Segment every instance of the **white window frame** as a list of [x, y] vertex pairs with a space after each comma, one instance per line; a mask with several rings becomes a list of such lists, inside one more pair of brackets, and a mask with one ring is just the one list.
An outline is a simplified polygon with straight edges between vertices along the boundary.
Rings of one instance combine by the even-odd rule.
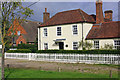
[[73, 50], [78, 50], [78, 42], [73, 42], [72, 44]]
[[22, 33], [19, 31], [17, 31], [17, 35], [20, 35]]
[[120, 40], [114, 40], [114, 48], [118, 50], [120, 50]]
[[78, 29], [77, 25], [73, 25], [72, 28], [72, 34], [74, 35], [78, 35]]
[[48, 50], [48, 43], [44, 43], [44, 50]]
[[100, 47], [99, 48], [100, 43], [99, 45], [99, 40], [95, 40], [94, 43], [94, 47], [95, 49], [99, 49]]
[[[63, 28], [59, 27], [57, 27], [57, 31], [55, 32], [57, 32], [57, 36], [61, 36], [62, 34], [62, 29]], [[59, 30], [58, 28], [59, 28], [61, 29]]]
[[44, 27], [43, 32], [44, 37], [47, 37], [48, 36], [48, 32], [46, 27], [45, 29]]

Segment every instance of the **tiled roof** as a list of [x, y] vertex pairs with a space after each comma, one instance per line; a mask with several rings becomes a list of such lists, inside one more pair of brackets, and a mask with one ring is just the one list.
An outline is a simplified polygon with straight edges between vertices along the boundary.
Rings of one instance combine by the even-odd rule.
[[28, 34], [22, 34], [22, 35], [26, 40], [28, 42], [32, 42], [36, 41], [37, 35], [37, 31], [38, 33], [37, 27], [40, 26], [41, 23], [40, 22], [30, 21], [26, 20], [28, 21], [24, 21], [21, 26], [24, 28], [27, 33]]
[[92, 28], [89, 32], [86, 38], [87, 39], [107, 39], [116, 38], [120, 38], [120, 21], [111, 21], [109, 22], [105, 22], [100, 25], [98, 25], [94, 24]]
[[51, 18], [45, 23], [44, 22], [41, 26], [40, 24], [40, 27], [48, 26], [59, 25], [73, 23], [82, 22], [87, 21], [85, 22], [90, 22], [94, 23], [95, 21], [95, 19], [90, 15], [89, 15], [80, 9], [75, 9], [77, 10], [72, 10], [60, 12], [55, 15]]
[[[25, 34], [21, 34], [27, 42], [35, 42], [37, 37], [37, 31], [38, 33], [37, 27], [40, 26], [41, 22], [38, 22], [26, 20], [22, 22], [21, 25], [27, 33]], [[15, 41], [19, 38], [18, 34], [16, 37], [15, 35]]]

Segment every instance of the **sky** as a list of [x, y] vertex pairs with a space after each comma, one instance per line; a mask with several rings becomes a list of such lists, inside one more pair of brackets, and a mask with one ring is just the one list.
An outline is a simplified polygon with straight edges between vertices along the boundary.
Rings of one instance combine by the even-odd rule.
[[[33, 11], [34, 15], [33, 15], [29, 18], [28, 19], [28, 20], [35, 21], [43, 22], [43, 13], [45, 8], [47, 8], [48, 12], [50, 13], [50, 17], [54, 16], [56, 13], [69, 10], [80, 9], [87, 13], [88, 14], [96, 14], [96, 6], [95, 2], [37, 2], [37, 3], [29, 7], [29, 8], [33, 9]], [[104, 12], [104, 11], [109, 10], [113, 10], [113, 21], [118, 21], [118, 2], [103, 2], [103, 14]], [[34, 3], [35, 2], [23, 2], [23, 6], [26, 7]]]

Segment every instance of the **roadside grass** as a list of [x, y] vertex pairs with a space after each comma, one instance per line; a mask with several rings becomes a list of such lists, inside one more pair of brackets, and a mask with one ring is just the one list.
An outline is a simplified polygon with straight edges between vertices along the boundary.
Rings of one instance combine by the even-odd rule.
[[120, 65], [108, 64], [93, 64], [95, 65], [106, 66], [110, 67], [119, 68]]
[[[45, 71], [33, 69], [23, 69], [13, 68], [7, 69], [6, 67], [5, 72], [5, 77], [8, 78], [109, 78], [109, 75], [108, 74], [104, 74], [104, 71], [103, 74], [99, 74], [87, 73], [73, 72], [64, 72], [50, 71]], [[118, 75], [114, 74], [113, 73], [112, 78], [118, 78]]]
[[2, 53], [0, 53], [0, 57], [2, 57]]

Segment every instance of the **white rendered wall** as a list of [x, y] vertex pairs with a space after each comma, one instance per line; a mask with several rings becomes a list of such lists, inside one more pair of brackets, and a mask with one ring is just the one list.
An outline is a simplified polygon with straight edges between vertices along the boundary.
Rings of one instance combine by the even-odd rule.
[[[114, 46], [114, 40], [120, 40], [120, 39], [96, 39], [92, 40], [87, 40], [87, 41], [92, 43], [94, 45], [94, 41], [99, 41], [99, 49], [104, 49], [105, 48], [105, 44], [112, 45]], [[93, 48], [91, 49], [95, 49], [93, 45]]]
[[[73, 48], [72, 42], [73, 43], [74, 42], [78, 42], [82, 40], [82, 23], [79, 23], [75, 24], [70, 24], [64, 25], [52, 26], [39, 28], [37, 28], [41, 30], [38, 30], [38, 35], [39, 33], [38, 38], [39, 36], [38, 41], [38, 49], [40, 50], [44, 50], [44, 43], [48, 43], [48, 49], [59, 49], [59, 45], [54, 45], [55, 42], [52, 40], [61, 39], [66, 39], [66, 40], [62, 42], [64, 42], [64, 49], [67, 50], [72, 50]], [[88, 23], [84, 23], [83, 26], [83, 35], [84, 39], [85, 39], [87, 35], [91, 28], [92, 28], [93, 24]], [[77, 35], [73, 35], [72, 28], [73, 25], [77, 25], [78, 33]], [[62, 35], [61, 36], [57, 36], [57, 27], [61, 27], [61, 31]], [[43, 29], [46, 28], [47, 28], [48, 36], [46, 37], [42, 36], [45, 35], [43, 33]], [[66, 45], [68, 45], [68, 47], [65, 46]]]

